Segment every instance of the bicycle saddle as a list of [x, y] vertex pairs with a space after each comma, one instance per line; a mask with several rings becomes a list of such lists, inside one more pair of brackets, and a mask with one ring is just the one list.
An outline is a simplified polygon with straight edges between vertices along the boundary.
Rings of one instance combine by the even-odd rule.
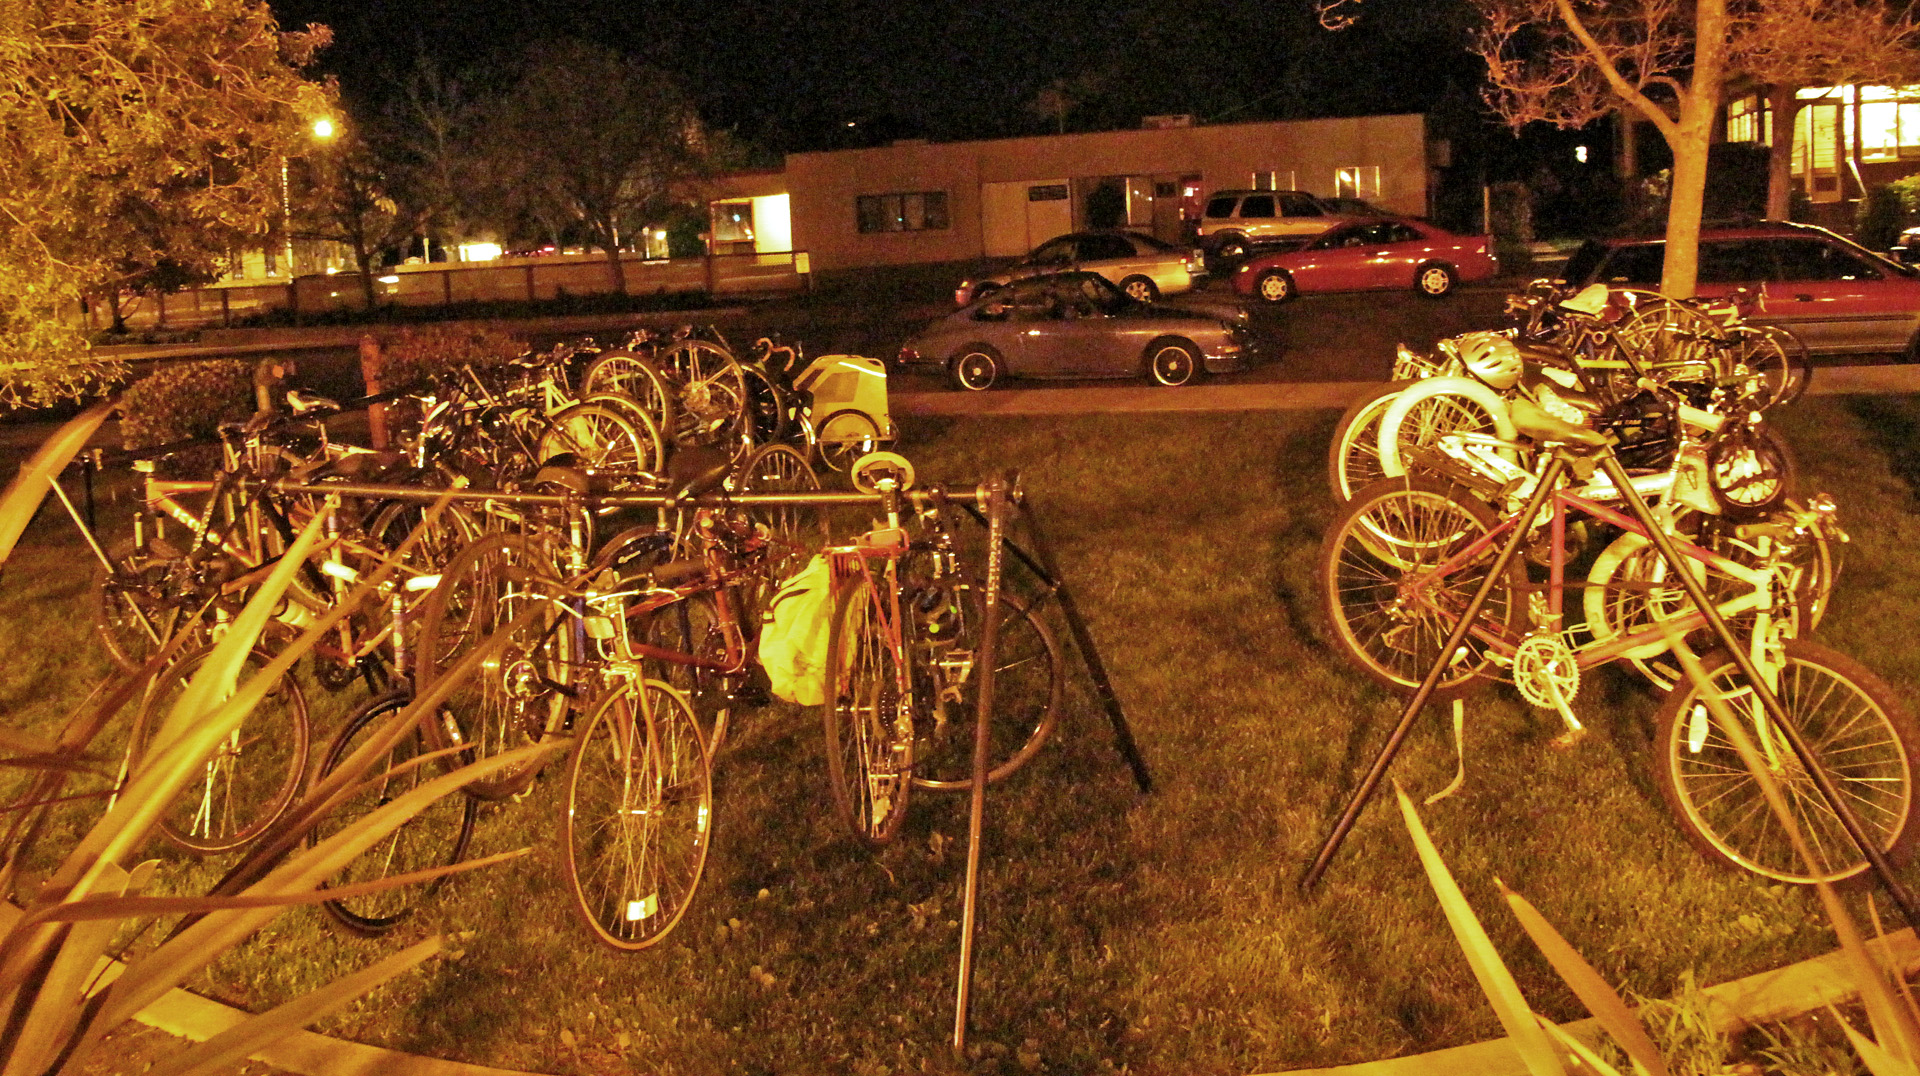
[[294, 417], [307, 417], [336, 414], [342, 410], [341, 404], [331, 399], [302, 389], [294, 389], [287, 392], [286, 399]]
[[1524, 399], [1516, 399], [1510, 402], [1510, 416], [1518, 433], [1540, 444], [1563, 444], [1602, 447], [1610, 445], [1612, 441], [1602, 433], [1566, 422], [1553, 416], [1532, 402]]

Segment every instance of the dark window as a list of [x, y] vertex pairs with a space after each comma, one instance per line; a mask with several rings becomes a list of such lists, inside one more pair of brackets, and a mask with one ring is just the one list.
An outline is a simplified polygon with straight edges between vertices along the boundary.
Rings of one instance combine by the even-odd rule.
[[1173, 182], [1156, 181], [1154, 185], [1154, 197], [1159, 198], [1167, 198], [1176, 197], [1179, 192], [1177, 183]]
[[1042, 201], [1065, 200], [1069, 197], [1068, 187], [1064, 184], [1049, 184], [1029, 187], [1028, 194], [1029, 201]]
[[1030, 262], [1038, 264], [1066, 263], [1072, 260], [1074, 252], [1074, 241], [1064, 237], [1049, 241], [1036, 248], [1029, 257]]
[[1275, 216], [1275, 203], [1272, 195], [1249, 195], [1243, 199], [1239, 215], [1244, 218], [1271, 218]]
[[857, 225], [860, 233], [875, 233], [947, 229], [949, 225], [945, 192], [937, 191], [858, 196], [856, 200]]
[[1664, 253], [1664, 243], [1645, 243], [1616, 248], [1601, 266], [1597, 281], [1608, 283], [1622, 283], [1658, 287], [1662, 277]]
[[1128, 259], [1137, 256], [1133, 245], [1124, 238], [1116, 235], [1084, 236], [1079, 243], [1080, 258], [1084, 260]]
[[1777, 276], [1766, 244], [1748, 240], [1702, 242], [1699, 253], [1698, 280], [1703, 283], [1737, 283], [1766, 281]]
[[1850, 252], [1814, 239], [1785, 239], [1768, 241], [1778, 262], [1781, 280], [1828, 281], [1879, 279], [1880, 274], [1864, 260]]
[[1209, 218], [1228, 218], [1232, 216], [1238, 200], [1237, 196], [1222, 196], [1211, 199], [1207, 204], [1204, 215]]
[[1361, 228], [1356, 225], [1333, 230], [1312, 242], [1311, 248], [1320, 250], [1337, 249], [1361, 245], [1363, 241]]
[[1562, 270], [1563, 278], [1572, 284], [1584, 284], [1606, 256], [1606, 248], [1600, 243], [1590, 240], [1582, 244], [1570, 258]]
[[[1315, 200], [1309, 196], [1298, 192], [1290, 192], [1280, 195], [1283, 215], [1290, 217], [1315, 217], [1324, 215], [1323, 210]], [[1254, 215], [1247, 212], [1248, 216]]]
[[1380, 225], [1382, 236], [1380, 241], [1385, 243], [1412, 242], [1424, 241], [1427, 237], [1411, 226], [1395, 222]]

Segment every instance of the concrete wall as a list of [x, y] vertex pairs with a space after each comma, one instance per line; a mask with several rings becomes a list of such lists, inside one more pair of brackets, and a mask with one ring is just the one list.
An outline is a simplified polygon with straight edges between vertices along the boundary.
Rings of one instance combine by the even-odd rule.
[[[873, 149], [789, 155], [784, 175], [791, 200], [793, 247], [811, 252], [816, 269], [970, 259], [983, 255], [981, 189], [984, 183], [1137, 176], [1173, 181], [1185, 175], [1201, 175], [1202, 192], [1248, 186], [1255, 171], [1293, 172], [1298, 188], [1326, 196], [1334, 195], [1337, 168], [1379, 165], [1382, 174], [1378, 203], [1397, 212], [1423, 216], [1428, 210], [1425, 122], [1420, 114], [1124, 131], [941, 144], [905, 144]], [[924, 192], [945, 192], [950, 225], [946, 229], [862, 234], [857, 230], [856, 199], [861, 195]]]

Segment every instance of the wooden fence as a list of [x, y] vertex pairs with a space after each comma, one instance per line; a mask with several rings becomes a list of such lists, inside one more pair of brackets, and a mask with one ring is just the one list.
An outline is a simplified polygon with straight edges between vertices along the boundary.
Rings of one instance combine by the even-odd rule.
[[[409, 265], [385, 269], [374, 281], [376, 301], [384, 306], [426, 307], [488, 301], [529, 302], [616, 292], [610, 265], [603, 254], [502, 259], [494, 262]], [[130, 329], [187, 328], [231, 325], [250, 316], [287, 308], [306, 315], [364, 307], [364, 293], [358, 273], [303, 276], [289, 282], [251, 284], [239, 281], [176, 292], [127, 296], [121, 303], [125, 321]], [[760, 254], [725, 254], [669, 260], [624, 256], [621, 263], [628, 295], [704, 292], [719, 295], [791, 290], [806, 286], [808, 257], [804, 251]], [[111, 325], [111, 310], [96, 301], [82, 315], [91, 329], [104, 329]]]

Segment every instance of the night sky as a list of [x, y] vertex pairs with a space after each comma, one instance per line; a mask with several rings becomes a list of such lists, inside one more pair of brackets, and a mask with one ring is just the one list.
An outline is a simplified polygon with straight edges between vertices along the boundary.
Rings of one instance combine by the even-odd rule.
[[779, 152], [917, 136], [954, 139], [1048, 132], [1054, 127], [1026, 106], [1054, 79], [1076, 80], [1088, 105], [1068, 118], [1069, 131], [1137, 126], [1140, 115], [1184, 112], [1217, 122], [1323, 115], [1430, 110], [1445, 97], [1471, 100], [1478, 67], [1463, 48], [1462, 18], [1455, 0], [1367, 0], [1359, 25], [1338, 34], [1319, 29], [1308, 0], [1165, 0], [1132, 5], [1076, 0], [987, 3], [872, 0], [716, 3], [712, 0], [270, 0], [284, 26], [326, 22], [337, 36], [321, 67], [338, 76], [353, 106], [376, 104], [422, 52], [433, 55], [445, 69], [499, 72], [528, 42], [567, 35], [600, 42], [675, 72], [693, 92], [709, 122]]

